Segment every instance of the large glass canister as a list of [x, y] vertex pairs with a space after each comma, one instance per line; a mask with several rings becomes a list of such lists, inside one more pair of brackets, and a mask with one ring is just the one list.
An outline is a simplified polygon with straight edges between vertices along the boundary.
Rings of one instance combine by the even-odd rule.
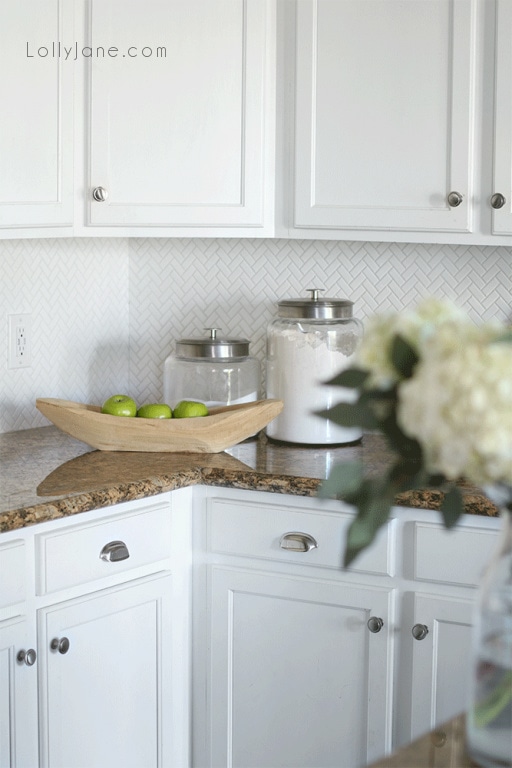
[[190, 338], [177, 341], [175, 354], [166, 358], [164, 365], [164, 401], [173, 408], [181, 399], [194, 400], [203, 402], [209, 407], [220, 405], [229, 405], [253, 401], [259, 399], [260, 383], [260, 362], [249, 354], [249, 340], [217, 337], [217, 332], [221, 329], [209, 328], [209, 335], [205, 338]]
[[267, 435], [273, 439], [286, 442], [315, 445], [331, 445], [352, 443], [358, 441], [362, 435], [360, 428], [345, 428], [319, 416], [314, 412], [331, 407], [342, 400], [350, 402], [354, 395], [352, 390], [336, 387], [325, 386], [325, 382], [353, 363], [353, 357], [363, 332], [363, 324], [352, 315], [353, 302], [343, 299], [318, 297], [321, 289], [308, 289], [312, 293], [310, 298], [288, 299], [278, 302], [279, 317], [268, 325], [267, 334], [266, 388], [267, 398], [278, 398], [284, 401], [283, 411], [266, 428]]

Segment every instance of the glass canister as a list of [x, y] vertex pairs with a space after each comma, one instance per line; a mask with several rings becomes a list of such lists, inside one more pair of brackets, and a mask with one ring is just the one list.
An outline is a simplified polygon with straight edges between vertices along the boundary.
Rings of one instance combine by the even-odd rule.
[[176, 352], [164, 361], [164, 399], [172, 408], [182, 399], [202, 401], [209, 407], [220, 405], [229, 405], [253, 401], [259, 399], [260, 381], [260, 362], [249, 354], [249, 340], [243, 339], [220, 338], [216, 335], [220, 329], [208, 328], [209, 337], [182, 339], [176, 342]]
[[284, 401], [283, 412], [266, 427], [267, 435], [272, 439], [292, 443], [316, 445], [335, 445], [357, 442], [362, 436], [361, 429], [341, 427], [313, 413], [333, 406], [342, 400], [350, 402], [354, 395], [352, 390], [327, 386], [323, 384], [352, 363], [354, 354], [363, 333], [363, 324], [353, 316], [353, 302], [343, 299], [318, 297], [321, 289], [308, 289], [311, 293], [310, 298], [288, 299], [278, 302], [279, 317], [268, 325], [267, 334], [266, 393], [268, 398], [278, 398]]

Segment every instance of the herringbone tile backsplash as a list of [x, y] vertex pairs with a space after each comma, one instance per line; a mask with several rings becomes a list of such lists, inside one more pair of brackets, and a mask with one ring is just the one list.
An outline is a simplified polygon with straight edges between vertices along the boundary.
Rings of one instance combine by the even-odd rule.
[[226, 335], [251, 339], [251, 353], [264, 360], [266, 326], [277, 314], [277, 300], [308, 295], [306, 288], [326, 288], [325, 295], [348, 298], [355, 302], [354, 314], [362, 319], [379, 310], [398, 309], [415, 304], [422, 297], [432, 295], [449, 297], [465, 307], [474, 318], [507, 318], [512, 310], [512, 248], [490, 248], [454, 246], [365, 243], [332, 241], [254, 240], [197, 240], [135, 239], [130, 241], [130, 340], [131, 360], [130, 375], [133, 389], [140, 398], [162, 398], [162, 363], [168, 353], [174, 350], [174, 341], [185, 336], [202, 336], [206, 327], [220, 327]]
[[[201, 335], [208, 326], [222, 327], [223, 334], [250, 338], [252, 354], [264, 360], [266, 326], [276, 315], [276, 302], [282, 298], [305, 295], [308, 287], [326, 288], [326, 295], [349, 298], [355, 302], [355, 314], [363, 320], [375, 311], [414, 305], [423, 295], [447, 296], [466, 308], [474, 319], [509, 318], [512, 310], [512, 247], [480, 247], [317, 241], [221, 239], [64, 239], [0, 241], [0, 306], [4, 331], [0, 338], [0, 432], [40, 426], [47, 423], [34, 407], [36, 396], [53, 396], [98, 403], [116, 391], [129, 391], [141, 402], [162, 398], [163, 359], [173, 350], [176, 338]], [[7, 314], [30, 311], [33, 325], [32, 367], [15, 371], [7, 369]]]

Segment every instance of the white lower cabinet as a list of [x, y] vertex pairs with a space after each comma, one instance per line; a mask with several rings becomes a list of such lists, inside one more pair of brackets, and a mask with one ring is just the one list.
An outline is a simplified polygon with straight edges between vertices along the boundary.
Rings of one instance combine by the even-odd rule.
[[178, 491], [31, 527], [0, 537], [0, 575], [16, 568], [17, 576], [0, 582], [0, 768], [131, 768], [186, 768], [190, 763], [190, 674], [191, 488]]
[[208, 489], [196, 522], [196, 556], [194, 674], [194, 768], [353, 768], [367, 764], [465, 710], [473, 603], [481, 570], [495, 544], [499, 521], [466, 516], [456, 530], [446, 533], [436, 512], [395, 508], [390, 524], [381, 530], [375, 544], [346, 571], [341, 566], [346, 531], [353, 512], [342, 503], [245, 491]]
[[387, 727], [381, 715], [387, 708], [387, 671], [390, 653], [390, 636], [386, 628], [376, 634], [368, 631], [367, 622], [375, 614], [387, 628], [389, 619], [390, 591], [355, 587], [341, 583], [214, 566], [209, 572], [211, 588], [211, 649], [210, 664], [212, 675], [210, 691], [211, 765], [256, 768], [284, 766], [291, 768], [357, 766], [385, 752]]
[[118, 765], [127, 768], [170, 765], [172, 735], [169, 727], [172, 675], [169, 647], [172, 629], [169, 595], [172, 591], [170, 574], [164, 574], [59, 604], [42, 610], [39, 615], [40, 643], [44, 651], [40, 657], [41, 701], [40, 717], [42, 740], [40, 765], [55, 768], [86, 768]]
[[0, 622], [0, 767], [5, 768], [34, 768], [38, 763], [37, 676], [35, 637], [33, 629], [25, 616], [17, 616]]
[[408, 718], [406, 712], [400, 725], [403, 729], [410, 721], [401, 740], [407, 742], [424, 733], [427, 727], [433, 727], [450, 719], [455, 713], [465, 711], [467, 704], [468, 661], [471, 650], [471, 630], [473, 607], [472, 601], [437, 595], [415, 594], [413, 604], [413, 614], [407, 614], [406, 629], [406, 640], [412, 648], [412, 671], [410, 679], [411, 698]]
[[433, 511], [397, 508], [371, 547], [347, 571], [341, 567], [345, 536], [354, 512], [344, 503], [266, 492], [196, 486], [3, 534], [0, 541], [0, 761], [2, 768], [188, 768], [353, 768], [367, 764], [464, 710], [472, 615], [477, 583], [495, 545], [500, 521], [466, 515], [453, 531], [447, 532]]

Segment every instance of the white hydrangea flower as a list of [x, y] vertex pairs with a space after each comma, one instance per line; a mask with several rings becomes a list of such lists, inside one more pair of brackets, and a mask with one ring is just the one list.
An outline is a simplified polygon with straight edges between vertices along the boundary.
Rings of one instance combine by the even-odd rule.
[[458, 325], [467, 322], [466, 316], [454, 305], [447, 301], [430, 298], [420, 303], [416, 309], [399, 313], [378, 314], [370, 318], [366, 324], [364, 337], [356, 354], [355, 365], [370, 372], [370, 386], [389, 387], [398, 381], [400, 377], [391, 361], [391, 347], [394, 337], [399, 335], [405, 339], [421, 357], [423, 347], [434, 334], [445, 325]]
[[491, 342], [503, 329], [500, 325], [488, 324], [479, 328], [469, 323], [456, 322], [443, 325], [425, 344], [413, 377], [400, 385], [397, 415], [399, 424], [406, 434], [418, 440], [424, 452], [427, 469], [432, 472], [440, 472], [453, 481], [463, 476], [479, 485], [501, 481], [512, 484], [512, 344]]

